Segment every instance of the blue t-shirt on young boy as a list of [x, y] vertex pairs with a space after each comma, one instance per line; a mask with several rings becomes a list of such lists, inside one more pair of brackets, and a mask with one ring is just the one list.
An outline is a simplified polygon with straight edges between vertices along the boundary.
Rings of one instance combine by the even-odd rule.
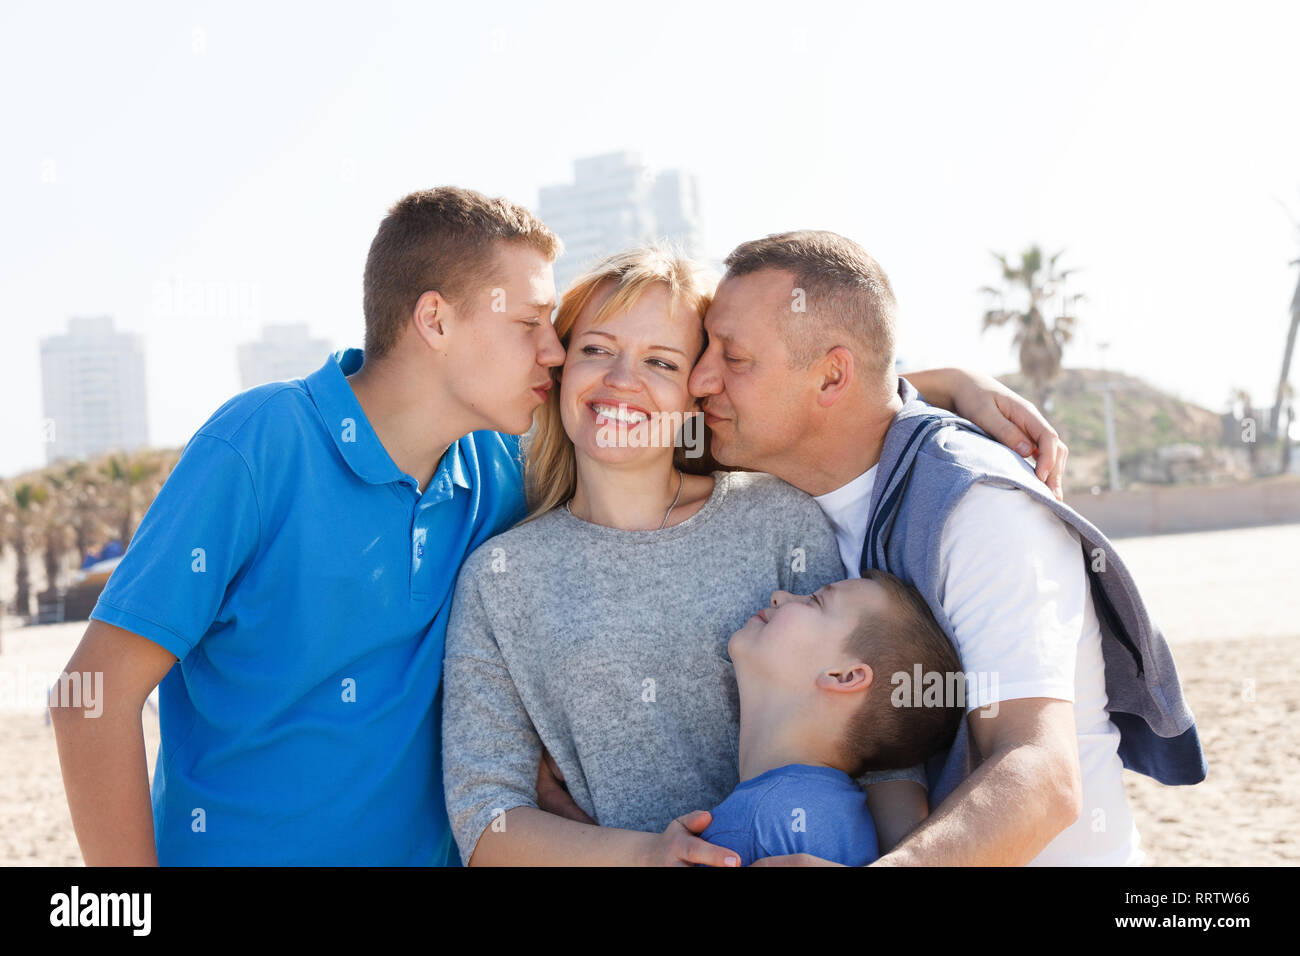
[[700, 835], [704, 841], [736, 851], [745, 867], [764, 857], [803, 853], [854, 867], [874, 862], [879, 856], [876, 830], [862, 790], [844, 771], [829, 767], [797, 764], [776, 768], [743, 782], [712, 812], [712, 824]]
[[464, 555], [523, 516], [524, 503], [516, 437], [476, 431], [450, 445], [426, 489], [397, 467], [373, 431], [346, 377], [363, 364], [360, 349], [337, 353], [308, 378], [255, 387], [229, 400], [196, 432], [144, 519], [90, 616], [150, 639], [179, 658], [160, 686], [161, 743], [152, 790], [156, 848], [162, 865], [435, 865], [458, 861], [446, 817], [440, 758], [440, 680], [449, 601]]

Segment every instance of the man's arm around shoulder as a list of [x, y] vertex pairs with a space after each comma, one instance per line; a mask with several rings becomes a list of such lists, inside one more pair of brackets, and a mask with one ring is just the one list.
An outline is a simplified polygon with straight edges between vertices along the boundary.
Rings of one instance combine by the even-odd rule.
[[[1063, 830], [1076, 821], [1081, 811], [1082, 787], [1072, 702], [1043, 697], [1004, 701], [968, 714], [972, 741], [983, 758], [978, 767], [908, 838], [874, 865], [1016, 866], [1030, 862]], [[995, 706], [996, 716], [982, 716]]]

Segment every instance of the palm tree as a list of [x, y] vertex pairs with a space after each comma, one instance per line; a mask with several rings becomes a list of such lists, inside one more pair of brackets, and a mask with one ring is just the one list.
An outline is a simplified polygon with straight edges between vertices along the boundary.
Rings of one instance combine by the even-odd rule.
[[50, 494], [45, 485], [30, 481], [24, 481], [15, 486], [5, 488], [4, 503], [4, 534], [9, 544], [14, 548], [16, 558], [14, 612], [22, 618], [30, 615], [31, 578], [30, 567], [31, 556], [39, 544], [41, 519], [45, 504]]
[[[1285, 457], [1289, 457], [1286, 451], [1289, 438], [1284, 432], [1279, 431], [1279, 418], [1289, 378], [1291, 364], [1300, 323], [1300, 277], [1298, 280], [1291, 304], [1291, 318], [1283, 354], [1283, 359], [1273, 408], [1270, 417], [1270, 432], [1278, 436], [1283, 445]], [[1295, 226], [1300, 232], [1300, 221], [1283, 205], [1284, 210]], [[1300, 265], [1300, 258], [1290, 262], [1291, 266]]]
[[1281, 432], [1282, 447], [1281, 460], [1281, 471], [1284, 475], [1290, 471], [1292, 451], [1291, 429], [1296, 417], [1295, 406], [1295, 390], [1288, 381], [1281, 391], [1283, 400], [1285, 401], [1286, 419]]
[[142, 498], [146, 498], [151, 501], [158, 488], [146, 488], [163, 468], [162, 459], [156, 454], [143, 453], [132, 457], [125, 455], [112, 455], [100, 470], [118, 490], [117, 503], [119, 539], [124, 549], [128, 544], [138, 522], [137, 515]]
[[[1233, 388], [1230, 393], [1229, 400], [1230, 405], [1234, 411], [1239, 406], [1242, 413], [1238, 417], [1239, 423], [1255, 419], [1255, 411], [1251, 394], [1248, 390], [1240, 388]], [[1250, 467], [1252, 474], [1258, 473], [1258, 422], [1256, 421], [1250, 436], [1251, 440], [1246, 443]], [[1240, 437], [1245, 435], [1244, 429]]]
[[[1014, 322], [1016, 329], [1012, 344], [1018, 348], [1020, 371], [1030, 383], [1040, 405], [1047, 406], [1051, 385], [1060, 373], [1063, 348], [1071, 339], [1076, 318], [1066, 312], [1083, 295], [1065, 296], [1061, 291], [1065, 281], [1075, 270], [1056, 270], [1056, 264], [1063, 250], [1047, 258], [1045, 264], [1041, 247], [1034, 245], [1022, 253], [1019, 266], [1013, 267], [1003, 254], [992, 253], [1001, 266], [1005, 288], [983, 287], [980, 291], [997, 299], [998, 306], [985, 312], [981, 331]], [[1008, 292], [1018, 296], [1022, 288], [1028, 297], [1027, 307], [1021, 311], [1005, 308], [1001, 304]], [[1043, 306], [1059, 294], [1062, 299], [1062, 311], [1049, 326], [1042, 312]]]

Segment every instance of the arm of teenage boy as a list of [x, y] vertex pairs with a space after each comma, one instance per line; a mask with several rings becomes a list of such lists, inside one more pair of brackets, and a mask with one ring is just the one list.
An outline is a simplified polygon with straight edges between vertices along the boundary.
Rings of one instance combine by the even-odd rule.
[[971, 740], [981, 760], [977, 768], [924, 822], [876, 865], [1025, 865], [1081, 813], [1082, 787], [1074, 713], [1074, 669], [1084, 622], [1089, 583], [1077, 539], [1045, 506], [1016, 490], [989, 487], [969, 506], [955, 510], [945, 534], [946, 591], [944, 605], [967, 673], [992, 675], [999, 683], [994, 700], [967, 702]]
[[67, 665], [67, 672], [100, 675], [103, 705], [99, 714], [68, 706], [52, 706], [50, 711], [73, 825], [87, 866], [157, 864], [141, 713], [147, 695], [201, 639], [219, 615], [228, 587], [257, 555], [261, 533], [260, 514], [250, 472], [240, 453], [224, 439], [199, 433], [192, 438], [143, 519], [93, 611], [93, 618]]
[[157, 860], [141, 713], [147, 697], [177, 661], [169, 651], [134, 633], [93, 619], [66, 667], [66, 673], [101, 674], [102, 707], [96, 716], [51, 701], [51, 715], [69, 808], [78, 844], [87, 866], [156, 866]]
[[1032, 403], [989, 376], [956, 367], [899, 373], [917, 389], [929, 404], [955, 412], [975, 424], [995, 440], [1011, 448], [1023, 457], [1035, 456], [1035, 472], [1059, 501], [1063, 499], [1062, 482], [1069, 448]]
[[518, 866], [739, 865], [735, 852], [698, 839], [712, 821], [708, 811], [697, 811], [673, 820], [662, 834], [593, 825], [541, 810], [537, 790], [538, 769], [545, 749], [520, 696], [498, 645], [481, 589], [483, 579], [481, 557], [472, 555], [459, 575], [449, 619], [443, 673], [442, 757], [447, 811], [463, 862], [469, 866]]

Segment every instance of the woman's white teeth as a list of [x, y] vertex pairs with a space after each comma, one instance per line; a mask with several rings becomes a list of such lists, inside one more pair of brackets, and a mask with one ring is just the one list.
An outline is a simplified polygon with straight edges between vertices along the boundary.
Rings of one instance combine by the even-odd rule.
[[647, 420], [648, 416], [644, 413], [630, 410], [623, 406], [616, 406], [601, 404], [593, 404], [592, 408], [599, 416], [630, 424], [637, 424]]

